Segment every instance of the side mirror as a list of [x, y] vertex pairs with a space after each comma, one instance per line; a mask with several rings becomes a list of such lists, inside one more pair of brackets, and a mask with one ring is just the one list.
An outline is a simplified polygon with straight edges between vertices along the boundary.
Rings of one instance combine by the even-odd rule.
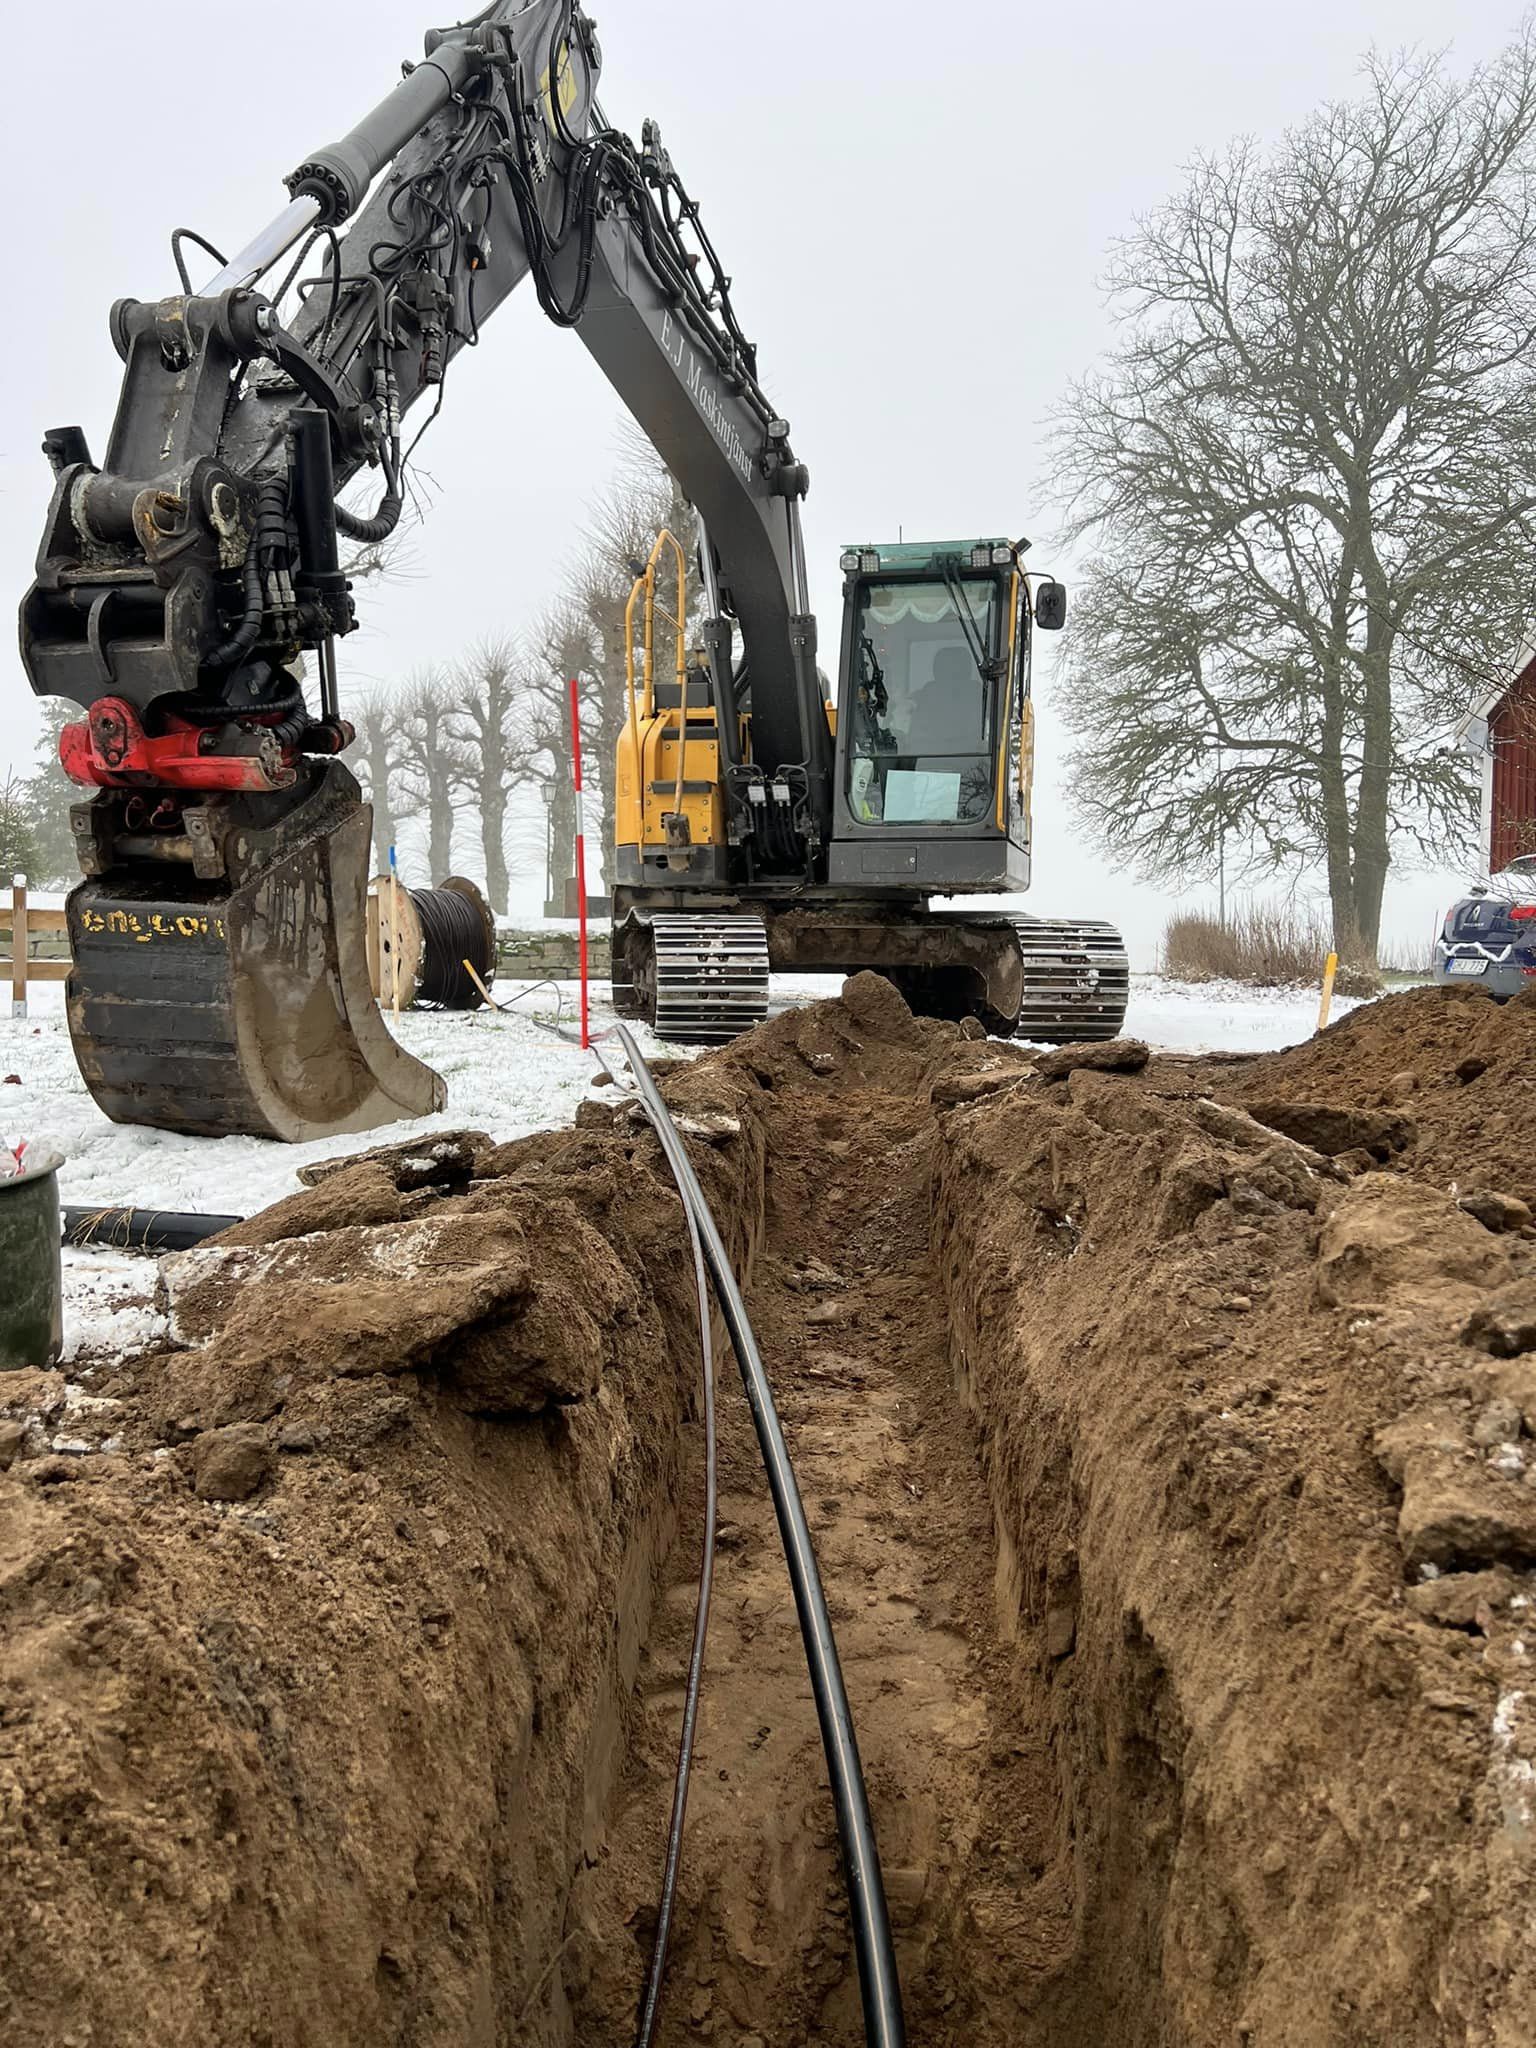
[[1037, 586], [1034, 611], [1035, 624], [1043, 631], [1057, 631], [1065, 626], [1067, 614], [1067, 592], [1065, 584], [1055, 581], [1044, 581]]

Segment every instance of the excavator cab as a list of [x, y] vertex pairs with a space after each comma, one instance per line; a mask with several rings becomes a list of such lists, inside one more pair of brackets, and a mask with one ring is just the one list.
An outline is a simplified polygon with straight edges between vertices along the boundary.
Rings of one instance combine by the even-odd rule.
[[1029, 759], [1024, 737], [1029, 714], [1030, 593], [1016, 547], [1005, 539], [959, 543], [862, 546], [843, 551], [844, 618], [833, 837], [829, 877], [834, 884], [969, 889], [1026, 888], [1029, 880]]

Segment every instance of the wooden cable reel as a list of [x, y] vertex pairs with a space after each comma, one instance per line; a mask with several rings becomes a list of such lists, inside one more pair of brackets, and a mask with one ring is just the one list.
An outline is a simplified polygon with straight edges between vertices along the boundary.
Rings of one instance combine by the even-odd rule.
[[495, 980], [496, 921], [484, 895], [472, 880], [454, 875], [433, 890], [392, 889], [387, 874], [373, 883], [366, 937], [370, 978], [375, 997], [384, 1011], [422, 1006], [466, 1011], [481, 1006], [485, 995], [462, 964], [467, 957], [486, 988]]

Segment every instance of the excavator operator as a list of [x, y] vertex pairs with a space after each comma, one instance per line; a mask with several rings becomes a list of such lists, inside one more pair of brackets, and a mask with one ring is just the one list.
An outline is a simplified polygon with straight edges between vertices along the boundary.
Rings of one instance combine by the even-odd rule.
[[984, 746], [985, 707], [982, 680], [973, 657], [963, 645], [951, 644], [940, 647], [935, 654], [931, 680], [916, 694], [902, 751], [913, 756], [971, 754], [981, 752]]

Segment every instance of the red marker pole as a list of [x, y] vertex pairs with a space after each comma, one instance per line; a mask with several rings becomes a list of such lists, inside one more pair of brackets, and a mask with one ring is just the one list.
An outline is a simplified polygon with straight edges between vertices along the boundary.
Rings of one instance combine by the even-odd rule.
[[578, 889], [579, 957], [581, 988], [581, 1044], [584, 1049], [590, 1046], [589, 1009], [589, 966], [587, 920], [587, 893], [579, 713], [578, 682], [573, 676], [569, 684], [575, 819], [576, 880]]

